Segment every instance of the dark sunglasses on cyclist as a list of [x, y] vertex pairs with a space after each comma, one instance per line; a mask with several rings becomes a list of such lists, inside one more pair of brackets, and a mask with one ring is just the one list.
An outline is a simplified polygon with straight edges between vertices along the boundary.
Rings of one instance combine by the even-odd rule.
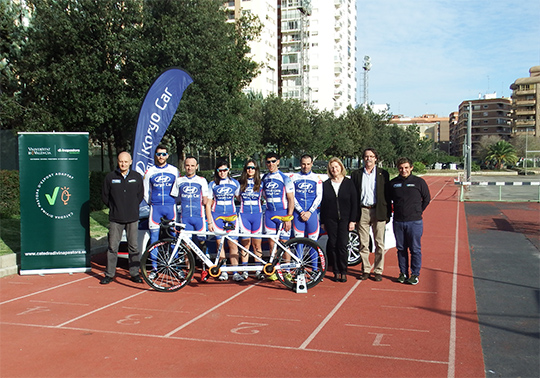
[[247, 165], [246, 170], [254, 170], [257, 168], [254, 166], [248, 166]]
[[155, 154], [156, 156], [160, 157], [164, 157], [168, 155], [168, 153], [164, 152], [159, 152]]
[[225, 172], [229, 171], [229, 168], [220, 168], [222, 169], [217, 169], [218, 172]]
[[273, 160], [268, 160], [267, 159], [266, 164], [273, 164], [277, 162], [277, 160], [275, 159], [271, 159]]

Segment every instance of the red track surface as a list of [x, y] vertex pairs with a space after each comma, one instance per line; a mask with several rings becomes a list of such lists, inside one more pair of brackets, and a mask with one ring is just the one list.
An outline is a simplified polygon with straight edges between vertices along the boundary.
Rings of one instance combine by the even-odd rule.
[[282, 377], [485, 377], [463, 205], [457, 201], [458, 194], [451, 178], [427, 177], [433, 201], [426, 211], [423, 244], [423, 265], [419, 285], [413, 286], [395, 283], [398, 272], [395, 249], [391, 249], [387, 255], [383, 282], [357, 281], [358, 267], [353, 267], [348, 283], [336, 283], [328, 278], [304, 295], [288, 290], [278, 282], [257, 283], [253, 278], [243, 283], [226, 282], [194, 283], [175, 293], [161, 293], [150, 290], [147, 285], [130, 283], [127, 271], [120, 269], [114, 283], [104, 286], [98, 284], [104, 268], [99, 258], [94, 262], [92, 275], [13, 276], [0, 279], [0, 377], [226, 377], [266, 376]]

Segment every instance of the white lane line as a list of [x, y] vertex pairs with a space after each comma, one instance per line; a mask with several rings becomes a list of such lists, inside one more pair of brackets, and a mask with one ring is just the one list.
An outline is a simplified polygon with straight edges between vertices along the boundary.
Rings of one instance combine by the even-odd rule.
[[[392, 292], [407, 293], [426, 294], [434, 294], [434, 295], [438, 294], [438, 292], [426, 291], [422, 291], [401, 289], [393, 289], [375, 288], [371, 288], [371, 290], [376, 291], [383, 291]], [[408, 285], [403, 285], [406, 286]]]
[[136, 307], [122, 306], [123, 309], [134, 310], [141, 311], [156, 312], [175, 313], [190, 313], [190, 311], [172, 310], [155, 309], [151, 308], [144, 308]]
[[378, 326], [370, 325], [350, 324], [345, 324], [345, 326], [357, 327], [370, 328], [382, 329], [391, 330], [403, 331], [420, 332], [425, 332], [429, 333], [430, 331], [429, 330], [415, 329], [400, 328], [390, 327]]
[[137, 296], [149, 292], [147, 291], [142, 291], [135, 294], [104, 306], [72, 319], [56, 326], [56, 328], [60, 328], [65, 326], [65, 325], [73, 322], [85, 317], [93, 314], [102, 310], [113, 306], [119, 303], [121, 303]]
[[[245, 346], [284, 350], [298, 351], [297, 347], [263, 344], [227, 341], [222, 340], [193, 338], [173, 336], [169, 337], [159, 335], [151, 334], [132, 333], [126, 332], [99, 330], [74, 327], [63, 327], [62, 330], [71, 330], [81, 332], [88, 332], [104, 334], [111, 334], [123, 336], [132, 336], [145, 338], [150, 338], [185, 341], [219, 344]], [[330, 354], [355, 357], [362, 357], [390, 360], [404, 361], [420, 363], [425, 363], [441, 365], [447, 365], [446, 361], [400, 357], [359, 353], [306, 348], [301, 352], [308, 352]], [[43, 328], [46, 329], [56, 329], [56, 326], [50, 326], [14, 323], [4, 322], [0, 322], [0, 324], [18, 326]]]
[[245, 318], [254, 319], [269, 320], [282, 321], [301, 322], [301, 320], [299, 319], [287, 319], [283, 318], [265, 317], [261, 317], [245, 315], [227, 315], [228, 317]]
[[163, 336], [165, 337], [169, 337], [198, 320], [220, 307], [251, 289], [257, 286], [258, 285], [251, 285], [245, 289], [225, 300], [196, 317], [180, 326]]
[[43, 290], [29, 294], [4, 301], [5, 302], [0, 302], [0, 306], [1, 305], [29, 297], [35, 295], [59, 288], [88, 279], [96, 277], [98, 275], [92, 275], [87, 277], [86, 277], [73, 281], [72, 281]]
[[60, 305], [64, 305], [83, 306], [90, 306], [90, 304], [86, 303], [81, 303], [63, 302], [50, 301], [38, 300], [31, 300], [28, 302], [36, 303], [55, 304]]
[[305, 341], [301, 345], [298, 349], [306, 349], [309, 344], [318, 334], [322, 329], [330, 320], [333, 316], [354, 291], [362, 281], [357, 281], [353, 286], [328, 315], [325, 318], [319, 325]]
[[454, 261], [452, 283], [451, 311], [450, 324], [449, 356], [448, 357], [448, 370], [447, 377], [451, 378], [455, 377], [456, 340], [456, 323], [457, 301], [457, 288], [458, 266], [458, 257], [459, 225], [460, 201], [456, 201], [457, 203], [456, 225], [455, 234]]

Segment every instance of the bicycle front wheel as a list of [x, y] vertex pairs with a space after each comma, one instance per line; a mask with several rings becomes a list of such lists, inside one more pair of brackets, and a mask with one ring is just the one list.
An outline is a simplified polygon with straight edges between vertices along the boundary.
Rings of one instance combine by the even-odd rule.
[[165, 239], [153, 243], [143, 254], [141, 260], [141, 270], [142, 276], [146, 283], [157, 291], [171, 292], [179, 290], [189, 283], [193, 275], [195, 268], [195, 263], [193, 255], [191, 251], [181, 244], [175, 252], [176, 241], [172, 239]]
[[[315, 286], [321, 281], [325, 274], [327, 269], [327, 262], [326, 255], [318, 243], [311, 239], [307, 238], [293, 238], [285, 243], [286, 250], [278, 246], [277, 264], [279, 267], [276, 272], [279, 281], [289, 288], [292, 289], [296, 287], [298, 275], [303, 273], [305, 278], [307, 288], [309, 289]], [[289, 255], [294, 254], [298, 259], [298, 261]]]

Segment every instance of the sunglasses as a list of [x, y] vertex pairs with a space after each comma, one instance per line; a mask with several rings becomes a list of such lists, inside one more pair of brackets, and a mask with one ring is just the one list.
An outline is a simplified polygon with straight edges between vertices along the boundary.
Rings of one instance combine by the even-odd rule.
[[266, 163], [267, 164], [273, 164], [277, 162], [277, 160], [275, 159], [271, 160], [267, 160]]
[[224, 168], [220, 169], [217, 169], [218, 172], [225, 172], [229, 171], [229, 168]]
[[257, 168], [254, 166], [248, 166], [247, 165], [246, 170], [254, 170]]
[[159, 157], [163, 157], [168, 156], [168, 153], [162, 152], [157, 152], [159, 153], [154, 154]]

